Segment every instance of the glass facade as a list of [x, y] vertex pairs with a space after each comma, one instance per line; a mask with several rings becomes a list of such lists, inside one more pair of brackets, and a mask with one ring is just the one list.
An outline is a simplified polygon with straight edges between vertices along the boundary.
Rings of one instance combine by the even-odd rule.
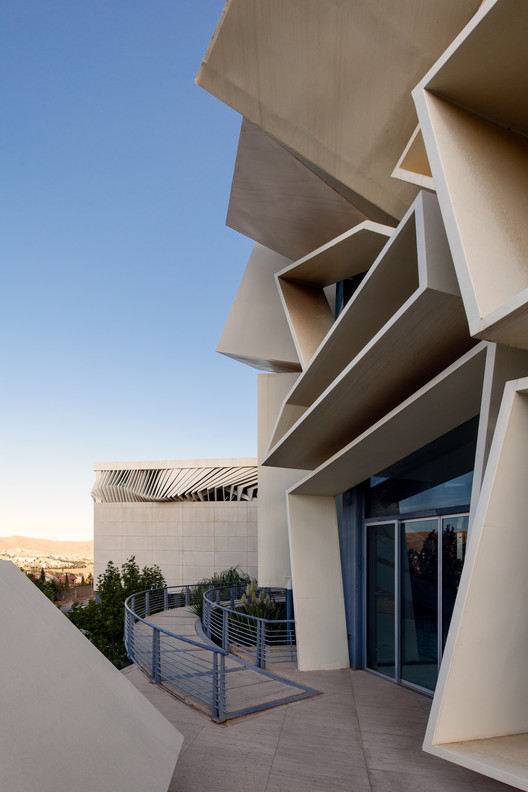
[[394, 627], [395, 609], [395, 524], [388, 523], [380, 525], [371, 525], [367, 537], [367, 553], [368, 561], [367, 584], [368, 619], [367, 634], [367, 666], [394, 679], [395, 673], [395, 631]]
[[478, 416], [382, 471], [367, 482], [365, 512], [367, 517], [384, 517], [448, 509], [459, 510], [469, 505], [471, 492], [478, 425]]
[[478, 423], [475, 418], [375, 476], [366, 483], [365, 512], [365, 611], [366, 667], [391, 678], [427, 690], [434, 690], [440, 662], [452, 615], [465, 556], [469, 506]]
[[438, 666], [438, 519], [401, 522], [401, 679], [428, 689], [434, 688]]

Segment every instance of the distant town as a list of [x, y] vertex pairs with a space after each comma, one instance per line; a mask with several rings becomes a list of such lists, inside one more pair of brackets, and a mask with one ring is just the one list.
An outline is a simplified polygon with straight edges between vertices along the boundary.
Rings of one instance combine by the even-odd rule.
[[0, 560], [11, 561], [23, 571], [38, 576], [43, 575], [45, 580], [51, 582], [64, 582], [67, 574], [69, 586], [93, 583], [93, 542], [63, 542], [54, 540], [34, 539], [27, 537], [14, 536], [0, 538]]

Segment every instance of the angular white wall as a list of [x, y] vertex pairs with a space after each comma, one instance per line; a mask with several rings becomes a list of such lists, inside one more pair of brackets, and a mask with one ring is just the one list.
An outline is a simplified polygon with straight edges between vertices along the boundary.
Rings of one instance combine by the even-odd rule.
[[33, 584], [13, 563], [1, 561], [0, 578], [2, 650], [0, 654], [0, 671], [2, 679], [2, 716], [0, 728], [0, 787], [7, 792], [30, 792], [41, 789], [65, 792], [75, 789], [99, 792], [167, 792], [183, 740], [182, 736]]

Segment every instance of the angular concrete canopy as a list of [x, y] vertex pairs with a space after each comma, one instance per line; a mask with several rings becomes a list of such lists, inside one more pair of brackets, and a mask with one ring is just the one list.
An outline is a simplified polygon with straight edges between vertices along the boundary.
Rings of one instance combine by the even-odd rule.
[[479, 338], [528, 349], [528, 194], [526, 187], [528, 180], [528, 5], [511, 0], [488, 0], [413, 93], [425, 144], [467, 313], [471, 333]]
[[275, 284], [274, 274], [292, 262], [260, 245], [256, 244], [251, 255], [217, 347], [218, 352], [263, 371], [274, 372], [294, 372], [300, 370], [299, 359]]
[[528, 596], [526, 515], [528, 511], [528, 490], [526, 483], [528, 436], [528, 378], [507, 383], [471, 534], [424, 744], [424, 750], [528, 791], [528, 688], [526, 682], [526, 658], [528, 654], [528, 625], [525, 608]]
[[[356, 207], [363, 213], [367, 204], [399, 220], [417, 193], [414, 186], [392, 179], [390, 175], [416, 125], [410, 92], [478, 8], [480, 0], [393, 0], [389, 3], [375, 3], [370, 0], [343, 2], [336, 0], [229, 0], [196, 79], [199, 84], [331, 178], [357, 193]], [[238, 178], [247, 183], [255, 181], [250, 161]], [[388, 221], [369, 213], [368, 217], [382, 223]]]
[[72, 788], [94, 792], [167, 792], [183, 740], [182, 736], [34, 585], [12, 562], [0, 561], [0, 594], [2, 599], [0, 670], [3, 683], [2, 695], [3, 713], [0, 726], [1, 787], [7, 792], [24, 792], [41, 789], [70, 792]]
[[234, 229], [291, 260], [296, 260], [371, 216], [395, 224], [393, 219], [365, 204], [361, 210], [357, 208], [355, 198], [349, 191], [339, 191], [288, 149], [257, 126], [243, 119], [226, 223]]
[[275, 275], [288, 321], [301, 363], [305, 369], [318, 347], [334, 323], [334, 313], [330, 307], [324, 289], [328, 286], [366, 271], [374, 261], [394, 230], [392, 227], [381, 225], [370, 221], [366, 221], [319, 248]]
[[[321, 349], [325, 351], [324, 373], [332, 368], [338, 376], [327, 386], [326, 375], [319, 379], [325, 390], [269, 452], [264, 464], [282, 467], [314, 469], [469, 349], [474, 343], [468, 335], [466, 319], [435, 195], [421, 193], [348, 304], [340, 319], [334, 326], [332, 339], [339, 334], [338, 326], [346, 327], [343, 337], [348, 345], [351, 362], [343, 368], [342, 344], [323, 342]], [[292, 390], [297, 391], [306, 371]], [[312, 385], [318, 389], [317, 377]]]
[[488, 346], [483, 341], [358, 437], [291, 489], [289, 493], [301, 495], [335, 496], [362, 482], [473, 417], [479, 414], [481, 406], [481, 396]]

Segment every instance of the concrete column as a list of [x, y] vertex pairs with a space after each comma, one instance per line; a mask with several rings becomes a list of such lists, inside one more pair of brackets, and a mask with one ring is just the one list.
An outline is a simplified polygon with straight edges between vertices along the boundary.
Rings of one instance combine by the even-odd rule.
[[305, 475], [306, 471], [264, 466], [260, 463], [265, 456], [284, 399], [296, 380], [298, 374], [260, 374], [258, 378], [258, 458], [259, 462], [258, 523], [258, 583], [263, 586], [291, 587], [291, 578], [286, 495], [286, 491]]
[[300, 670], [328, 670], [349, 667], [349, 660], [336, 509], [335, 497], [294, 495], [290, 494], [288, 498], [289, 508], [289, 531], [297, 642], [298, 666]]

